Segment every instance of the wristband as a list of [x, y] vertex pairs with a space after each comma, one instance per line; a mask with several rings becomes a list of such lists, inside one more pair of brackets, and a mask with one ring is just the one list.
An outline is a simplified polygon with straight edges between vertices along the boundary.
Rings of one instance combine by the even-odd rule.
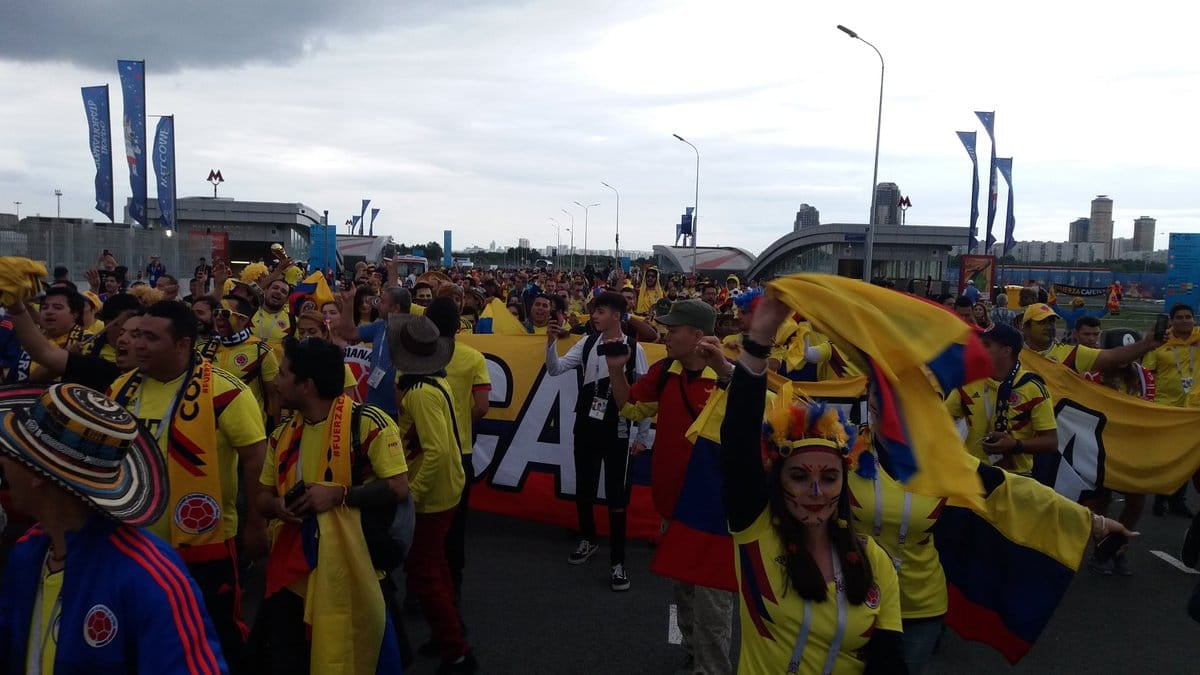
[[769, 357], [771, 349], [771, 345], [763, 345], [751, 339], [749, 333], [743, 333], [742, 338], [742, 348], [747, 354], [753, 357], [766, 360]]

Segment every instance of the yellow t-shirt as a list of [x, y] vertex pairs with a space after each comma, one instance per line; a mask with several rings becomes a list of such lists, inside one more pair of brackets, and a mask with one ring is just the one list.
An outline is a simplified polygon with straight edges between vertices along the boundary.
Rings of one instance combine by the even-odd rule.
[[[945, 404], [950, 415], [956, 419], [965, 419], [968, 425], [968, 435], [964, 443], [970, 453], [984, 462], [991, 463], [987, 452], [983, 445], [983, 439], [995, 430], [995, 418], [1000, 382], [990, 379], [968, 384], [951, 393], [946, 399]], [[1043, 383], [1030, 379], [1023, 380], [1028, 372], [1022, 367], [1014, 377], [1014, 386], [1007, 411], [1008, 433], [1017, 440], [1028, 440], [1038, 432], [1056, 429], [1053, 399]], [[1016, 473], [1029, 473], [1033, 467], [1033, 457], [1028, 454], [1012, 455], [1010, 466], [1001, 462], [1000, 466]]]
[[1181, 340], [1170, 334], [1168, 342], [1143, 357], [1142, 366], [1155, 374], [1155, 383], [1156, 389], [1154, 401], [1161, 404], [1177, 407], [1195, 406], [1200, 400], [1196, 399], [1189, 403], [1189, 394], [1197, 392], [1200, 388], [1190, 386], [1186, 392], [1184, 388], [1184, 378], [1189, 378], [1193, 383], [1200, 375], [1200, 349], [1200, 327], [1196, 327], [1187, 339]]
[[[214, 366], [212, 372], [212, 386], [217, 428], [216, 460], [223, 495], [211, 495], [221, 503], [224, 532], [227, 537], [234, 537], [237, 531], [238, 457], [235, 448], [250, 446], [266, 439], [262, 409], [254, 395], [238, 378]], [[181, 375], [166, 383], [147, 376], [136, 395], [127, 407], [152, 434], [157, 434], [159, 447], [166, 457], [168, 433], [159, 433], [163, 415], [172, 404], [185, 375]], [[172, 511], [169, 507], [162, 517], [147, 529], [160, 538], [169, 541]], [[171, 505], [182, 495], [172, 494]]]
[[[404, 394], [398, 425], [404, 444], [406, 456], [410, 469], [409, 486], [417, 513], [437, 513], [456, 508], [466, 481], [461, 454], [451, 419], [451, 409], [441, 391], [428, 383], [419, 383]], [[432, 377], [447, 394], [451, 391], [445, 378]]]
[[273, 382], [279, 371], [279, 361], [274, 352], [265, 341], [252, 337], [244, 342], [231, 346], [221, 345], [217, 347], [213, 360], [214, 365], [237, 377], [249, 388], [258, 402], [261, 410], [266, 414], [267, 399], [261, 385]]
[[53, 675], [55, 663], [58, 638], [58, 624], [61, 612], [59, 601], [65, 574], [65, 569], [51, 573], [47, 566], [43, 565], [41, 582], [42, 588], [40, 607], [31, 618], [30, 634], [27, 649], [27, 668], [34, 659], [34, 653], [40, 649], [40, 674], [45, 675]]
[[1072, 369], [1081, 375], [1092, 371], [1101, 350], [1081, 345], [1069, 345], [1057, 343], [1046, 350], [1039, 353], [1049, 360], [1059, 363]]
[[[395, 423], [378, 409], [369, 406], [363, 408], [359, 422], [359, 439], [362, 447], [352, 449], [357, 457], [365, 450], [371, 469], [370, 475], [354, 477], [357, 484], [362, 484], [378, 478], [390, 478], [407, 472], [408, 468], [400, 435]], [[316, 423], [305, 423], [300, 440], [301, 463], [300, 476], [306, 483], [322, 482], [319, 473], [324, 465], [324, 454], [328, 451], [329, 434], [326, 419]], [[274, 488], [278, 483], [278, 452], [277, 443], [285, 425], [280, 425], [272, 433], [259, 481], [262, 485]]]
[[491, 387], [486, 361], [482, 353], [473, 347], [462, 343], [456, 343], [452, 358], [446, 368], [446, 378], [462, 445], [463, 454], [471, 454], [473, 447], [472, 436], [473, 422], [471, 414], [474, 392], [481, 389], [490, 391]]
[[264, 306], [258, 310], [252, 318], [251, 329], [254, 336], [269, 343], [276, 352], [277, 358], [282, 359], [282, 342], [292, 331], [288, 308], [285, 307], [276, 312], [268, 312]]
[[[805, 600], [791, 587], [787, 577], [783, 544], [773, 529], [769, 509], [765, 510], [746, 530], [734, 533], [736, 569], [740, 588], [741, 646], [738, 672], [743, 675], [785, 673], [803, 623]], [[872, 540], [866, 537], [864, 548], [875, 581], [862, 605], [847, 604], [845, 630], [833, 671], [840, 675], [864, 672], [865, 664], [857, 655], [867, 645], [872, 629], [901, 632], [902, 627], [898, 578], [891, 557]], [[810, 630], [800, 669], [803, 674], [822, 673], [837, 624], [838, 612], [834, 584], [829, 582], [827, 600], [811, 603]]]
[[[946, 613], [948, 600], [945, 576], [934, 543], [932, 531], [945, 500], [910, 493], [877, 465], [876, 480], [866, 479], [851, 471], [848, 476], [855, 530], [869, 534], [891, 558], [899, 576], [901, 614], [904, 619], [916, 619], [940, 616]], [[880, 529], [874, 528], [878, 512]]]

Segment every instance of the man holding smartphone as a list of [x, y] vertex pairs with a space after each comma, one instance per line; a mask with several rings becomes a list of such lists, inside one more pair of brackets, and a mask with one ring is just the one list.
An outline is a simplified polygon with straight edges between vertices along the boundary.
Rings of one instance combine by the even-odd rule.
[[[560, 358], [557, 352], [558, 335], [568, 329], [560, 323], [550, 323], [546, 330], [546, 373], [553, 377], [578, 368], [582, 373], [575, 410], [574, 435], [574, 458], [576, 470], [576, 501], [581, 540], [568, 559], [569, 564], [583, 564], [597, 551], [593, 504], [597, 495], [602, 462], [605, 470], [605, 493], [608, 510], [611, 542], [610, 563], [610, 582], [613, 591], [626, 591], [631, 586], [624, 566], [625, 558], [626, 511], [629, 486], [630, 422], [619, 415], [619, 407], [613, 397], [606, 356], [636, 352], [626, 365], [626, 380], [633, 381], [648, 370], [644, 349], [634, 339], [625, 335], [622, 329], [622, 318], [628, 308], [626, 300], [621, 294], [605, 291], [596, 296], [590, 318], [594, 332], [577, 342]], [[648, 420], [639, 423], [633, 453], [646, 449], [649, 432]]]

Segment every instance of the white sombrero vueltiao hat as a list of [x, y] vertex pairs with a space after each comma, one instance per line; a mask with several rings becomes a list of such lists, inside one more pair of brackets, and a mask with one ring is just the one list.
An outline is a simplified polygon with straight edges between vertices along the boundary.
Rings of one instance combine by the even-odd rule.
[[135, 527], [144, 527], [158, 520], [166, 508], [169, 493], [166, 466], [156, 443], [129, 412], [103, 394], [78, 384], [54, 384], [49, 387], [20, 385], [0, 387], [0, 453], [21, 463], [36, 473], [51, 480], [110, 518]]

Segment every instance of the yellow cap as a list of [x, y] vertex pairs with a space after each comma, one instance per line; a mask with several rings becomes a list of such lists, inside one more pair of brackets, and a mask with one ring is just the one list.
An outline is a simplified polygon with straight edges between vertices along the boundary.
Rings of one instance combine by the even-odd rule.
[[1057, 315], [1049, 305], [1042, 303], [1030, 305], [1025, 311], [1022, 323], [1033, 321], [1041, 321], [1050, 318], [1057, 318]]

